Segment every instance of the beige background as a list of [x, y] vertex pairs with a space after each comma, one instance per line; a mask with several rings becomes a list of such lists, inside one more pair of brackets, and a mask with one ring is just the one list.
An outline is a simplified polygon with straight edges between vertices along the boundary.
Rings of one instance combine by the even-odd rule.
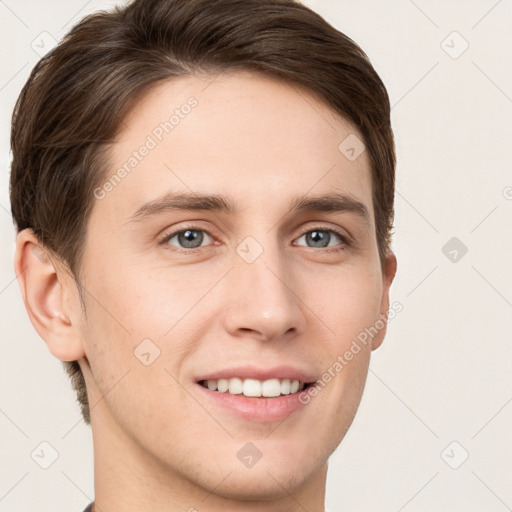
[[[373, 357], [365, 395], [351, 430], [331, 459], [326, 504], [330, 511], [476, 511], [499, 512], [512, 509], [512, 402], [512, 270], [512, 32], [512, 2], [505, 0], [455, 1], [427, 0], [367, 1], [304, 0], [310, 6], [363, 47], [389, 90], [398, 154], [395, 247], [399, 265], [391, 299], [403, 304], [403, 310], [390, 324], [387, 339]], [[112, 1], [89, 0], [46, 1], [0, 0], [0, 47], [3, 55], [0, 76], [0, 233], [3, 249], [0, 253], [0, 323], [2, 327], [0, 370], [0, 512], [80, 510], [94, 497], [91, 429], [83, 424], [73, 393], [59, 361], [52, 357], [28, 320], [13, 272], [14, 235], [8, 197], [10, 115], [17, 95], [39, 57], [31, 43], [60, 38], [83, 14], [114, 5]], [[42, 469], [30, 456], [45, 441], [57, 451], [58, 459], [47, 469]], [[456, 245], [443, 248], [454, 236]], [[461, 242], [469, 249], [462, 257]]]

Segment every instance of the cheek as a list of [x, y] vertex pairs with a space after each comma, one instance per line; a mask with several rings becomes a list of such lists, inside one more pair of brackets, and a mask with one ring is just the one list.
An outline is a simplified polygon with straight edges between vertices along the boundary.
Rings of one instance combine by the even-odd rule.
[[324, 339], [325, 357], [323, 363], [323, 373], [320, 379], [317, 405], [332, 412], [333, 439], [339, 442], [352, 421], [360, 401], [366, 380], [371, 351], [369, 334], [379, 317], [382, 292], [381, 274], [370, 272], [366, 269], [343, 272], [329, 280], [325, 280], [324, 293], [315, 295], [315, 301], [318, 307], [318, 314], [326, 326]]
[[120, 265], [111, 272], [97, 271], [94, 277], [94, 282], [89, 284], [95, 298], [89, 297], [95, 316], [95, 322], [99, 332], [119, 333], [121, 339], [129, 335], [134, 343], [145, 338], [158, 339], [163, 337], [189, 313], [200, 300], [204, 293], [215, 281], [214, 276], [196, 276], [192, 280], [188, 273], [180, 269], [167, 269], [143, 267], [139, 264], [130, 265], [125, 263]]
[[153, 268], [144, 273], [141, 268], [119, 265], [124, 268], [123, 272], [106, 272], [104, 267], [96, 269], [93, 282], [87, 283], [86, 288], [91, 293], [86, 293], [87, 316], [82, 329], [87, 355], [96, 384], [101, 395], [109, 393], [107, 403], [116, 408], [115, 397], [119, 392], [108, 392], [123, 378], [119, 391], [120, 403], [127, 400], [133, 405], [143, 389], [143, 403], [137, 403], [138, 410], [151, 414], [158, 409], [158, 403], [162, 398], [162, 394], [150, 392], [156, 389], [166, 389], [165, 396], [179, 396], [179, 387], [166, 370], [180, 380], [182, 363], [194, 349], [194, 342], [203, 322], [196, 322], [205, 304], [200, 302], [205, 290], [209, 289], [218, 277], [204, 275], [204, 282], [196, 279], [191, 283], [182, 272], [166, 273], [165, 279], [162, 271]]
[[[139, 304], [126, 294], [113, 301], [114, 296], [106, 294], [87, 304], [88, 317], [83, 336], [87, 346], [87, 353], [94, 382], [88, 383], [88, 390], [93, 393], [93, 401], [99, 404], [98, 414], [102, 417], [112, 415], [116, 422], [150, 449], [151, 441], [142, 434], [150, 423], [152, 432], [169, 432], [165, 437], [175, 450], [179, 437], [170, 425], [178, 425], [198, 412], [196, 403], [190, 401], [187, 392], [177, 383], [181, 377], [179, 369], [182, 361], [190, 351], [186, 334], [179, 323], [166, 340], [162, 339], [162, 332], [168, 330], [176, 323], [171, 316], [166, 314], [168, 308], [159, 301], [151, 299]], [[176, 409], [176, 404], [189, 404], [189, 408], [180, 406]]]
[[328, 342], [329, 352], [338, 354], [347, 350], [353, 340], [372, 326], [379, 317], [382, 294], [382, 282], [379, 274], [363, 269], [348, 269], [326, 279], [322, 279], [322, 288], [318, 287], [319, 280], [316, 281], [317, 290], [314, 295], [310, 295], [312, 309], [323, 321], [326, 331], [326, 338]]

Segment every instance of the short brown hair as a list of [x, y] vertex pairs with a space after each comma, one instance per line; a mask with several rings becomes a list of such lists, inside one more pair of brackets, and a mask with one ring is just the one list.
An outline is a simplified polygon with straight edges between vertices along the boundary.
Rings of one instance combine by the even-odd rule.
[[[113, 142], [124, 118], [137, 99], [161, 81], [200, 72], [217, 73], [233, 70], [250, 70], [303, 86], [356, 126], [363, 136], [371, 165], [377, 244], [382, 265], [389, 250], [394, 212], [395, 152], [387, 90], [363, 50], [352, 40], [329, 24], [318, 14], [294, 0], [135, 0], [124, 6], [92, 14], [76, 24], [58, 45], [36, 64], [17, 101], [12, 118], [11, 146], [13, 157], [10, 180], [11, 209], [17, 232], [30, 227], [42, 245], [60, 258], [75, 279], [85, 312], [80, 277], [80, 266], [88, 220], [94, 204], [93, 190], [104, 181], [106, 171], [103, 151]], [[84, 421], [90, 425], [90, 414], [84, 378], [77, 361], [63, 363], [77, 393]]]

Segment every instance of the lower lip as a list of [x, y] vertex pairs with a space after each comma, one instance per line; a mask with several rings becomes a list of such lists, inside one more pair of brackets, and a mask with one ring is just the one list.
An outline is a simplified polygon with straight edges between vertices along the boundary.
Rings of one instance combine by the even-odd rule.
[[220, 392], [211, 390], [197, 383], [200, 390], [208, 400], [215, 404], [231, 410], [244, 419], [252, 421], [266, 422], [279, 421], [284, 419], [294, 412], [300, 409], [305, 405], [299, 401], [299, 397], [304, 391], [272, 398], [261, 397], [247, 397], [242, 394], [234, 395], [227, 392]]

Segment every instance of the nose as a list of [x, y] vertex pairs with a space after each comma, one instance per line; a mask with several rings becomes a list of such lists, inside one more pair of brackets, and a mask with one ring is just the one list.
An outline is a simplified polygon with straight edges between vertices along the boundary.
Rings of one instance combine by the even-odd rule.
[[304, 315], [304, 300], [300, 297], [301, 291], [296, 289], [300, 284], [300, 280], [295, 277], [293, 267], [285, 261], [285, 255], [278, 248], [272, 249], [266, 248], [258, 258], [250, 263], [236, 253], [234, 257], [234, 267], [228, 275], [228, 280], [225, 284], [227, 290], [226, 301], [226, 306], [223, 311], [225, 329], [234, 337], [247, 336], [264, 341], [281, 339], [285, 337], [292, 337], [305, 331], [306, 319]]

